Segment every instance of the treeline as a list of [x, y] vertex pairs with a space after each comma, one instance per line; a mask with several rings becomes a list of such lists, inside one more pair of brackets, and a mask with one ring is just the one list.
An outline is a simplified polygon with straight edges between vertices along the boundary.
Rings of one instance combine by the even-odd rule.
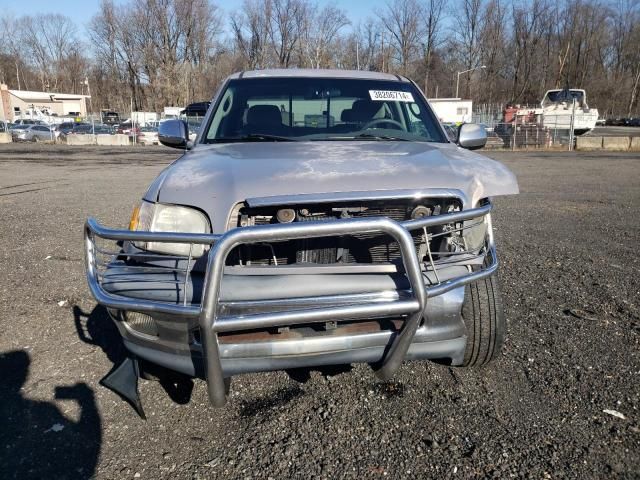
[[336, 68], [374, 70], [403, 74], [415, 80], [430, 97], [454, 97], [459, 71], [471, 70], [459, 76], [459, 96], [471, 98], [478, 104], [537, 103], [546, 89], [568, 86], [587, 89], [590, 106], [598, 107], [604, 115], [639, 115], [640, 65], [640, 0], [391, 0], [355, 24], [338, 4], [320, 5], [313, 0], [246, 0], [238, 11], [225, 11], [207, 0], [140, 0], [123, 3], [103, 0], [96, 15], [84, 25], [75, 25], [69, 18], [55, 14], [0, 18], [0, 80], [13, 88], [85, 93], [91, 90], [94, 111], [105, 107], [127, 112], [132, 102], [134, 109], [158, 111], [165, 106], [174, 106], [211, 98], [225, 76], [235, 71], [276, 67]]

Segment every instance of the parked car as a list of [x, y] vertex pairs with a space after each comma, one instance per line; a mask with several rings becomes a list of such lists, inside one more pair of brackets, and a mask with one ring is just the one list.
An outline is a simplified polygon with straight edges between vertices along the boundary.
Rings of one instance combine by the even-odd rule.
[[155, 144], [156, 146], [159, 142], [158, 137], [158, 128], [154, 127], [142, 127], [139, 133], [137, 138], [137, 142], [146, 145], [151, 145]]
[[54, 127], [54, 132], [57, 139], [62, 137], [63, 138], [70, 132], [71, 132], [76, 125], [81, 125], [81, 124], [74, 122], [64, 122], [59, 124]]
[[98, 124], [76, 124], [71, 130], [67, 132], [67, 135], [89, 135], [93, 134], [97, 135], [104, 134], [113, 134], [114, 132], [113, 128], [108, 125]]
[[115, 129], [111, 126], [107, 124], [100, 124], [94, 126], [94, 133], [97, 135], [104, 135], [106, 134], [111, 135], [115, 133]]
[[22, 124], [14, 127], [11, 131], [13, 141], [31, 141], [35, 142], [46, 141], [55, 141], [55, 134], [48, 126], [32, 124]]
[[515, 176], [502, 164], [471, 151], [486, 144], [486, 130], [474, 124], [461, 125], [455, 143], [448, 138], [420, 89], [404, 77], [370, 71], [302, 70], [250, 70], [226, 79], [192, 144], [186, 122], [172, 119], [159, 126], [159, 141], [165, 145], [188, 151], [159, 174], [134, 210], [128, 230], [109, 229], [90, 218], [85, 225], [86, 272], [90, 291], [111, 315], [130, 354], [102, 383], [123, 395], [142, 413], [136, 378], [179, 374], [206, 379], [211, 403], [217, 407], [226, 403], [232, 376], [243, 373], [362, 362], [372, 365], [380, 379], [389, 380], [406, 360], [431, 360], [462, 367], [484, 364], [499, 354], [506, 330], [496, 272], [498, 266], [491, 221], [492, 197], [519, 193]]
[[108, 125], [98, 124], [76, 124], [71, 128], [66, 128], [60, 132], [60, 138], [63, 139], [70, 135], [109, 135], [114, 134], [114, 129]]
[[137, 126], [138, 125], [134, 126], [130, 123], [124, 123], [117, 126], [117, 133], [132, 136], [135, 134], [137, 136], [140, 132], [140, 128]]
[[635, 118], [630, 118], [628, 124], [629, 126], [640, 127], [640, 117], [633, 117]]
[[109, 125], [113, 126], [119, 124], [120, 120], [119, 114], [117, 112], [109, 111], [102, 111], [101, 114], [101, 119], [103, 123]]
[[24, 124], [20, 124], [10, 123], [9, 126], [9, 132], [13, 132], [15, 130], [21, 130], [25, 129], [29, 127], [29, 125]]
[[57, 138], [61, 140], [65, 140], [67, 136], [71, 135], [75, 135], [92, 134], [92, 125], [85, 123], [70, 123], [66, 122], [58, 126], [57, 133]]
[[40, 125], [47, 126], [47, 125], [44, 121], [40, 120], [26, 119], [15, 119], [13, 123], [15, 124], [13, 125]]
[[90, 124], [77, 124], [69, 131], [68, 131], [67, 135], [81, 135], [92, 134], [94, 129], [94, 127]]
[[618, 118], [610, 118], [606, 120], [605, 125], [610, 126], [628, 126], [629, 120], [629, 119], [621, 117], [616, 117]]

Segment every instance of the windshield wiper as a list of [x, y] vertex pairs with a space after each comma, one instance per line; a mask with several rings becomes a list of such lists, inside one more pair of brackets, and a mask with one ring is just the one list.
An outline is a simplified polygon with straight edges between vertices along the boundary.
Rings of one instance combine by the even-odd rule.
[[358, 138], [367, 139], [392, 140], [395, 141], [409, 141], [408, 139], [394, 136], [390, 135], [377, 134], [371, 133], [361, 133], [351, 138], [356, 139], [360, 139]]
[[258, 142], [261, 141], [297, 141], [299, 140], [289, 137], [258, 133], [252, 133], [237, 137], [229, 137], [217, 138], [213, 140], [217, 143], [233, 142], [254, 141]]

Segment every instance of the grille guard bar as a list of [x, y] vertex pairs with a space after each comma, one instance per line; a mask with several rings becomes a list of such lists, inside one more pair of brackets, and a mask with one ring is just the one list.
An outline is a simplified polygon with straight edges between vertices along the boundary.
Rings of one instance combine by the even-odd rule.
[[[92, 218], [88, 219], [84, 228], [87, 279], [92, 294], [99, 303], [109, 308], [180, 315], [199, 319], [209, 396], [212, 404], [218, 408], [226, 403], [228, 390], [221, 364], [217, 333], [306, 323], [407, 316], [400, 333], [393, 338], [391, 345], [376, 373], [381, 380], [388, 380], [395, 374], [404, 359], [422, 319], [428, 299], [446, 292], [492, 275], [498, 267], [491, 229], [487, 230], [487, 249], [488, 261], [481, 270], [430, 286], [425, 286], [420, 265], [410, 231], [464, 221], [486, 216], [490, 227], [491, 202], [477, 208], [400, 222], [383, 217], [360, 218], [318, 222], [308, 222], [255, 226], [232, 229], [223, 235], [143, 232], [105, 228]], [[221, 284], [228, 255], [237, 245], [347, 235], [356, 233], [383, 233], [392, 237], [399, 245], [405, 273], [410, 285], [410, 298], [400, 298], [390, 301], [276, 312], [257, 313], [248, 315], [219, 317], [218, 308]], [[145, 241], [212, 245], [208, 257], [201, 305], [179, 305], [115, 295], [104, 290], [100, 283], [96, 260], [98, 250], [95, 243], [96, 237], [115, 241]]]

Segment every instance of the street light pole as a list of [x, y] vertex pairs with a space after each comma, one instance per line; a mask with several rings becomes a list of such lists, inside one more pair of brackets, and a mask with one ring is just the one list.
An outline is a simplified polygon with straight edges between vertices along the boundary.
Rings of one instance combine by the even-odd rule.
[[[89, 98], [89, 106], [92, 123], [92, 133], [95, 137], [95, 122], [93, 114], [92, 101], [91, 93], [88, 78], [86, 75], [85, 79], [85, 83], [87, 87], [87, 91]], [[86, 101], [85, 103], [85, 109], [86, 107]]]
[[461, 74], [473, 71], [479, 69], [484, 69], [487, 67], [484, 65], [476, 67], [470, 69], [458, 72], [457, 73], [456, 89], [456, 93], [455, 97], [458, 98], [459, 86], [459, 78]]
[[[89, 99], [89, 110], [86, 115], [91, 118], [92, 126], [92, 134], [95, 135], [95, 127], [93, 115], [92, 101], [90, 87], [87, 75], [80, 83], [82, 87], [81, 88], [82, 95], [84, 95], [84, 86], [87, 86], [87, 92]], [[82, 99], [86, 110], [87, 106], [86, 99]]]

